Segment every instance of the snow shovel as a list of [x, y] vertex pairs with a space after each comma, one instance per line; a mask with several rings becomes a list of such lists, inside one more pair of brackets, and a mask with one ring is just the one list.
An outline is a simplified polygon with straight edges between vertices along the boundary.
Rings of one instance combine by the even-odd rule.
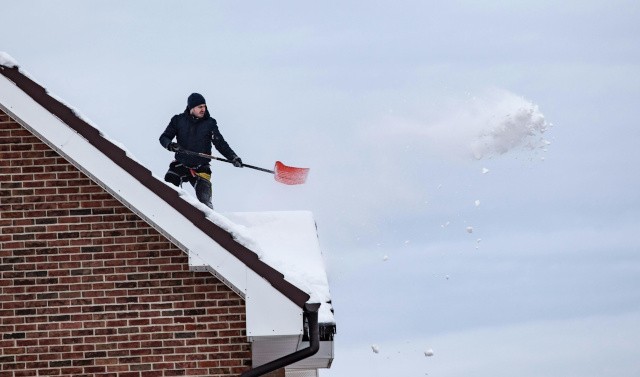
[[[243, 163], [242, 166], [261, 171], [273, 174], [276, 181], [288, 185], [296, 185], [305, 183], [310, 169], [308, 168], [301, 168], [288, 166], [279, 161], [276, 161], [274, 170], [271, 170]], [[229, 163], [233, 163], [232, 161], [222, 158], [206, 154], [181, 149], [176, 152], [197, 156]]]

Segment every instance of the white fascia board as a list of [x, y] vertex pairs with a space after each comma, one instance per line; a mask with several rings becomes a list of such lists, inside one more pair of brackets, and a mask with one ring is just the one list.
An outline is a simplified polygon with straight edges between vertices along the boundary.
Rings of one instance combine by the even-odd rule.
[[198, 266], [200, 260], [228, 285], [232, 289], [245, 298], [247, 310], [247, 334], [270, 334], [287, 335], [302, 333], [302, 310], [285, 297], [265, 280], [195, 226], [179, 212], [165, 202], [91, 144], [74, 130], [39, 104], [4, 76], [0, 74], [0, 106], [4, 111], [79, 169], [188, 254], [191, 262]]
[[273, 288], [264, 278], [251, 271], [247, 276], [246, 316], [247, 332], [248, 337], [258, 336], [293, 335], [302, 336], [303, 330], [303, 312], [301, 308], [296, 305], [281, 293]]

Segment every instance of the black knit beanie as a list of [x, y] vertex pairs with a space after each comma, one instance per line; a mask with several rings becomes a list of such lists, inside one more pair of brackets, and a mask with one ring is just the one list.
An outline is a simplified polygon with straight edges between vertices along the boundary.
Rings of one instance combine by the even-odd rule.
[[206, 102], [204, 98], [201, 94], [197, 93], [192, 93], [188, 98], [188, 102], [187, 107], [190, 111], [193, 108], [202, 104], [206, 104]]

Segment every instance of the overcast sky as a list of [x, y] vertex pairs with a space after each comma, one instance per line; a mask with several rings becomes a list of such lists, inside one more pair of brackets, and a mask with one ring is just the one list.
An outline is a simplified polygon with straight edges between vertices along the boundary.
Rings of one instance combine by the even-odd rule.
[[29, 74], [128, 150], [160, 178], [173, 157], [157, 143], [171, 116], [184, 110], [189, 93], [202, 92], [227, 141], [246, 163], [271, 168], [276, 160], [311, 169], [307, 185], [283, 186], [264, 173], [213, 162], [214, 207], [221, 212], [280, 210], [313, 210], [328, 270], [338, 329], [334, 365], [320, 376], [581, 376], [640, 376], [640, 189], [638, 169], [640, 162], [640, 4], [636, 1], [329, 1], [312, 3], [297, 1], [258, 2], [216, 1], [0, 1], [2, 20], [0, 50], [9, 53]]

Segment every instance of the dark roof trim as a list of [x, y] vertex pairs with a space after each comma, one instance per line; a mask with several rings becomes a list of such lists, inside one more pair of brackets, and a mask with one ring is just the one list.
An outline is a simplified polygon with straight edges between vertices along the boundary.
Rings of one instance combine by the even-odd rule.
[[44, 88], [20, 72], [18, 67], [10, 68], [0, 65], [0, 73], [12, 81], [23, 91], [39, 104], [85, 138], [92, 145], [121, 167], [142, 184], [161, 198], [184, 216], [198, 228], [251, 269], [266, 280], [276, 289], [302, 309], [309, 299], [309, 295], [284, 279], [284, 275], [260, 260], [254, 252], [234, 240], [231, 234], [206, 218], [203, 212], [197, 209], [179, 197], [178, 193], [151, 175], [150, 171], [126, 155], [124, 151], [100, 135], [99, 131], [80, 118], [68, 107], [49, 95]]

